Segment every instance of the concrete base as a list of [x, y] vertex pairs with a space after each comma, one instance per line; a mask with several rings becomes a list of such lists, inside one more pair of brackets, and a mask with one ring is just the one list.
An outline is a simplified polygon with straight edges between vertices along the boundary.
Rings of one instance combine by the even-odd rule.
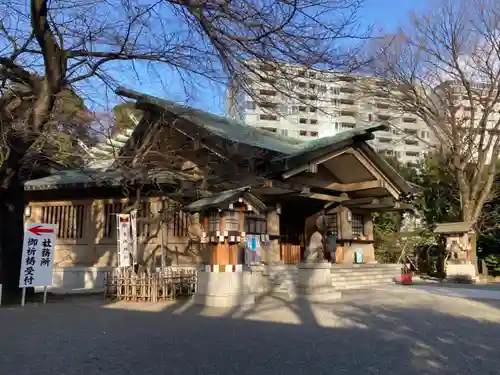
[[253, 273], [248, 271], [238, 272], [208, 272], [200, 271], [198, 273], [196, 293], [193, 297], [193, 303], [211, 307], [233, 307], [255, 304], [255, 295], [253, 291], [260, 280], [255, 279], [262, 277], [262, 273]]
[[298, 265], [298, 275], [297, 298], [304, 299], [313, 302], [321, 302], [333, 300], [341, 298], [341, 293], [335, 290], [335, 289], [332, 285], [331, 264], [325, 260], [326, 261], [307, 262], [303, 262]]
[[470, 263], [466, 263], [458, 264], [448, 263], [446, 266], [446, 279], [451, 281], [462, 282], [468, 282], [475, 283], [478, 279], [476, 272], [476, 266]]

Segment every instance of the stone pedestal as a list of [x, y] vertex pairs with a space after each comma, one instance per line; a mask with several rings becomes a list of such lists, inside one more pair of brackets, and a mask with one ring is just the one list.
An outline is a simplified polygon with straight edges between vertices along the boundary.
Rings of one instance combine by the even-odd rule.
[[341, 298], [341, 293], [335, 290], [336, 289], [332, 286], [331, 265], [328, 261], [324, 260], [325, 261], [307, 262], [301, 262], [298, 266], [298, 274], [297, 297], [308, 300], [312, 302], [323, 302]]
[[446, 266], [446, 279], [448, 280], [460, 282], [477, 282], [478, 278], [475, 265], [469, 262], [462, 263], [448, 263]]
[[213, 272], [199, 271], [197, 278], [197, 285], [196, 292], [193, 297], [193, 303], [213, 307], [232, 307], [250, 305], [255, 303], [255, 294], [259, 292], [262, 285], [262, 272], [253, 272], [249, 271], [237, 272]]

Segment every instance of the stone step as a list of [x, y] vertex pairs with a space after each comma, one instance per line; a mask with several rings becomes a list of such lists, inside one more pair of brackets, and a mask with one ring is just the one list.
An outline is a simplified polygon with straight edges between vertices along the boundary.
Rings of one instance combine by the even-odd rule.
[[332, 274], [342, 274], [367, 273], [365, 274], [374, 273], [396, 273], [401, 272], [401, 268], [375, 268], [359, 269], [361, 268], [347, 269], [346, 268], [340, 269], [332, 268], [331, 271]]
[[386, 278], [388, 279], [399, 278], [397, 277], [399, 276], [395, 275], [379, 274], [381, 275], [352, 275], [336, 276], [332, 276], [332, 280], [344, 281], [365, 280], [378, 279], [382, 279]]
[[362, 285], [383, 284], [391, 284], [395, 282], [391, 279], [378, 279], [380, 280], [376, 280], [366, 281], [367, 280], [361, 281], [350, 281], [348, 282], [344, 281], [336, 282], [332, 282], [332, 285], [335, 286], [357, 285]]
[[336, 285], [334, 286], [336, 290], [342, 291], [343, 290], [352, 290], [363, 289], [367, 289], [383, 285], [387, 285], [392, 283], [376, 283], [374, 284], [350, 284], [342, 286], [338, 286]]
[[376, 263], [372, 264], [332, 264], [332, 268], [341, 269], [357, 269], [382, 268], [386, 269], [389, 268], [399, 268], [403, 265], [399, 264], [391, 264]]
[[376, 280], [378, 281], [366, 282], [350, 282], [332, 283], [332, 286], [336, 288], [341, 290], [344, 289], [360, 289], [373, 286], [382, 285], [386, 285], [393, 284], [393, 280]]

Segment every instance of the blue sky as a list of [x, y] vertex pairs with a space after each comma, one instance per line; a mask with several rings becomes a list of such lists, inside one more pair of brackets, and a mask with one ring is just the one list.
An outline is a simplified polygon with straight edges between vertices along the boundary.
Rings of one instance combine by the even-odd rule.
[[[208, 81], [202, 81], [198, 82], [197, 87], [190, 88], [188, 93], [182, 85], [179, 79], [172, 75], [166, 74], [156, 78], [150, 75], [154, 73], [144, 71], [148, 76], [147, 82], [137, 82], [134, 78], [126, 79], [126, 85], [132, 89], [179, 102], [214, 113], [221, 114], [225, 113], [226, 97], [225, 88]], [[365, 6], [359, 15], [362, 25], [374, 25], [376, 31], [385, 32], [389, 32], [397, 28], [398, 26], [407, 22], [411, 11], [422, 9], [426, 4], [428, 0], [365, 0]]]

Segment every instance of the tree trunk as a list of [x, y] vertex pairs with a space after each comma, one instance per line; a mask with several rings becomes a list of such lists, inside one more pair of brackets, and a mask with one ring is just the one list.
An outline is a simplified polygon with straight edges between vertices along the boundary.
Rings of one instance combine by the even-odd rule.
[[0, 195], [0, 284], [2, 284], [3, 294], [6, 298], [17, 296], [19, 291], [18, 285], [22, 251], [23, 233], [24, 200], [22, 182], [18, 181], [11, 181], [7, 189], [3, 189]]
[[22, 160], [29, 146], [19, 138], [14, 137], [8, 141], [11, 146], [7, 157], [0, 168], [0, 282], [2, 285], [3, 295], [7, 300], [20, 295], [19, 282], [19, 275], [21, 263], [23, 237], [24, 235], [24, 189], [20, 174]]

